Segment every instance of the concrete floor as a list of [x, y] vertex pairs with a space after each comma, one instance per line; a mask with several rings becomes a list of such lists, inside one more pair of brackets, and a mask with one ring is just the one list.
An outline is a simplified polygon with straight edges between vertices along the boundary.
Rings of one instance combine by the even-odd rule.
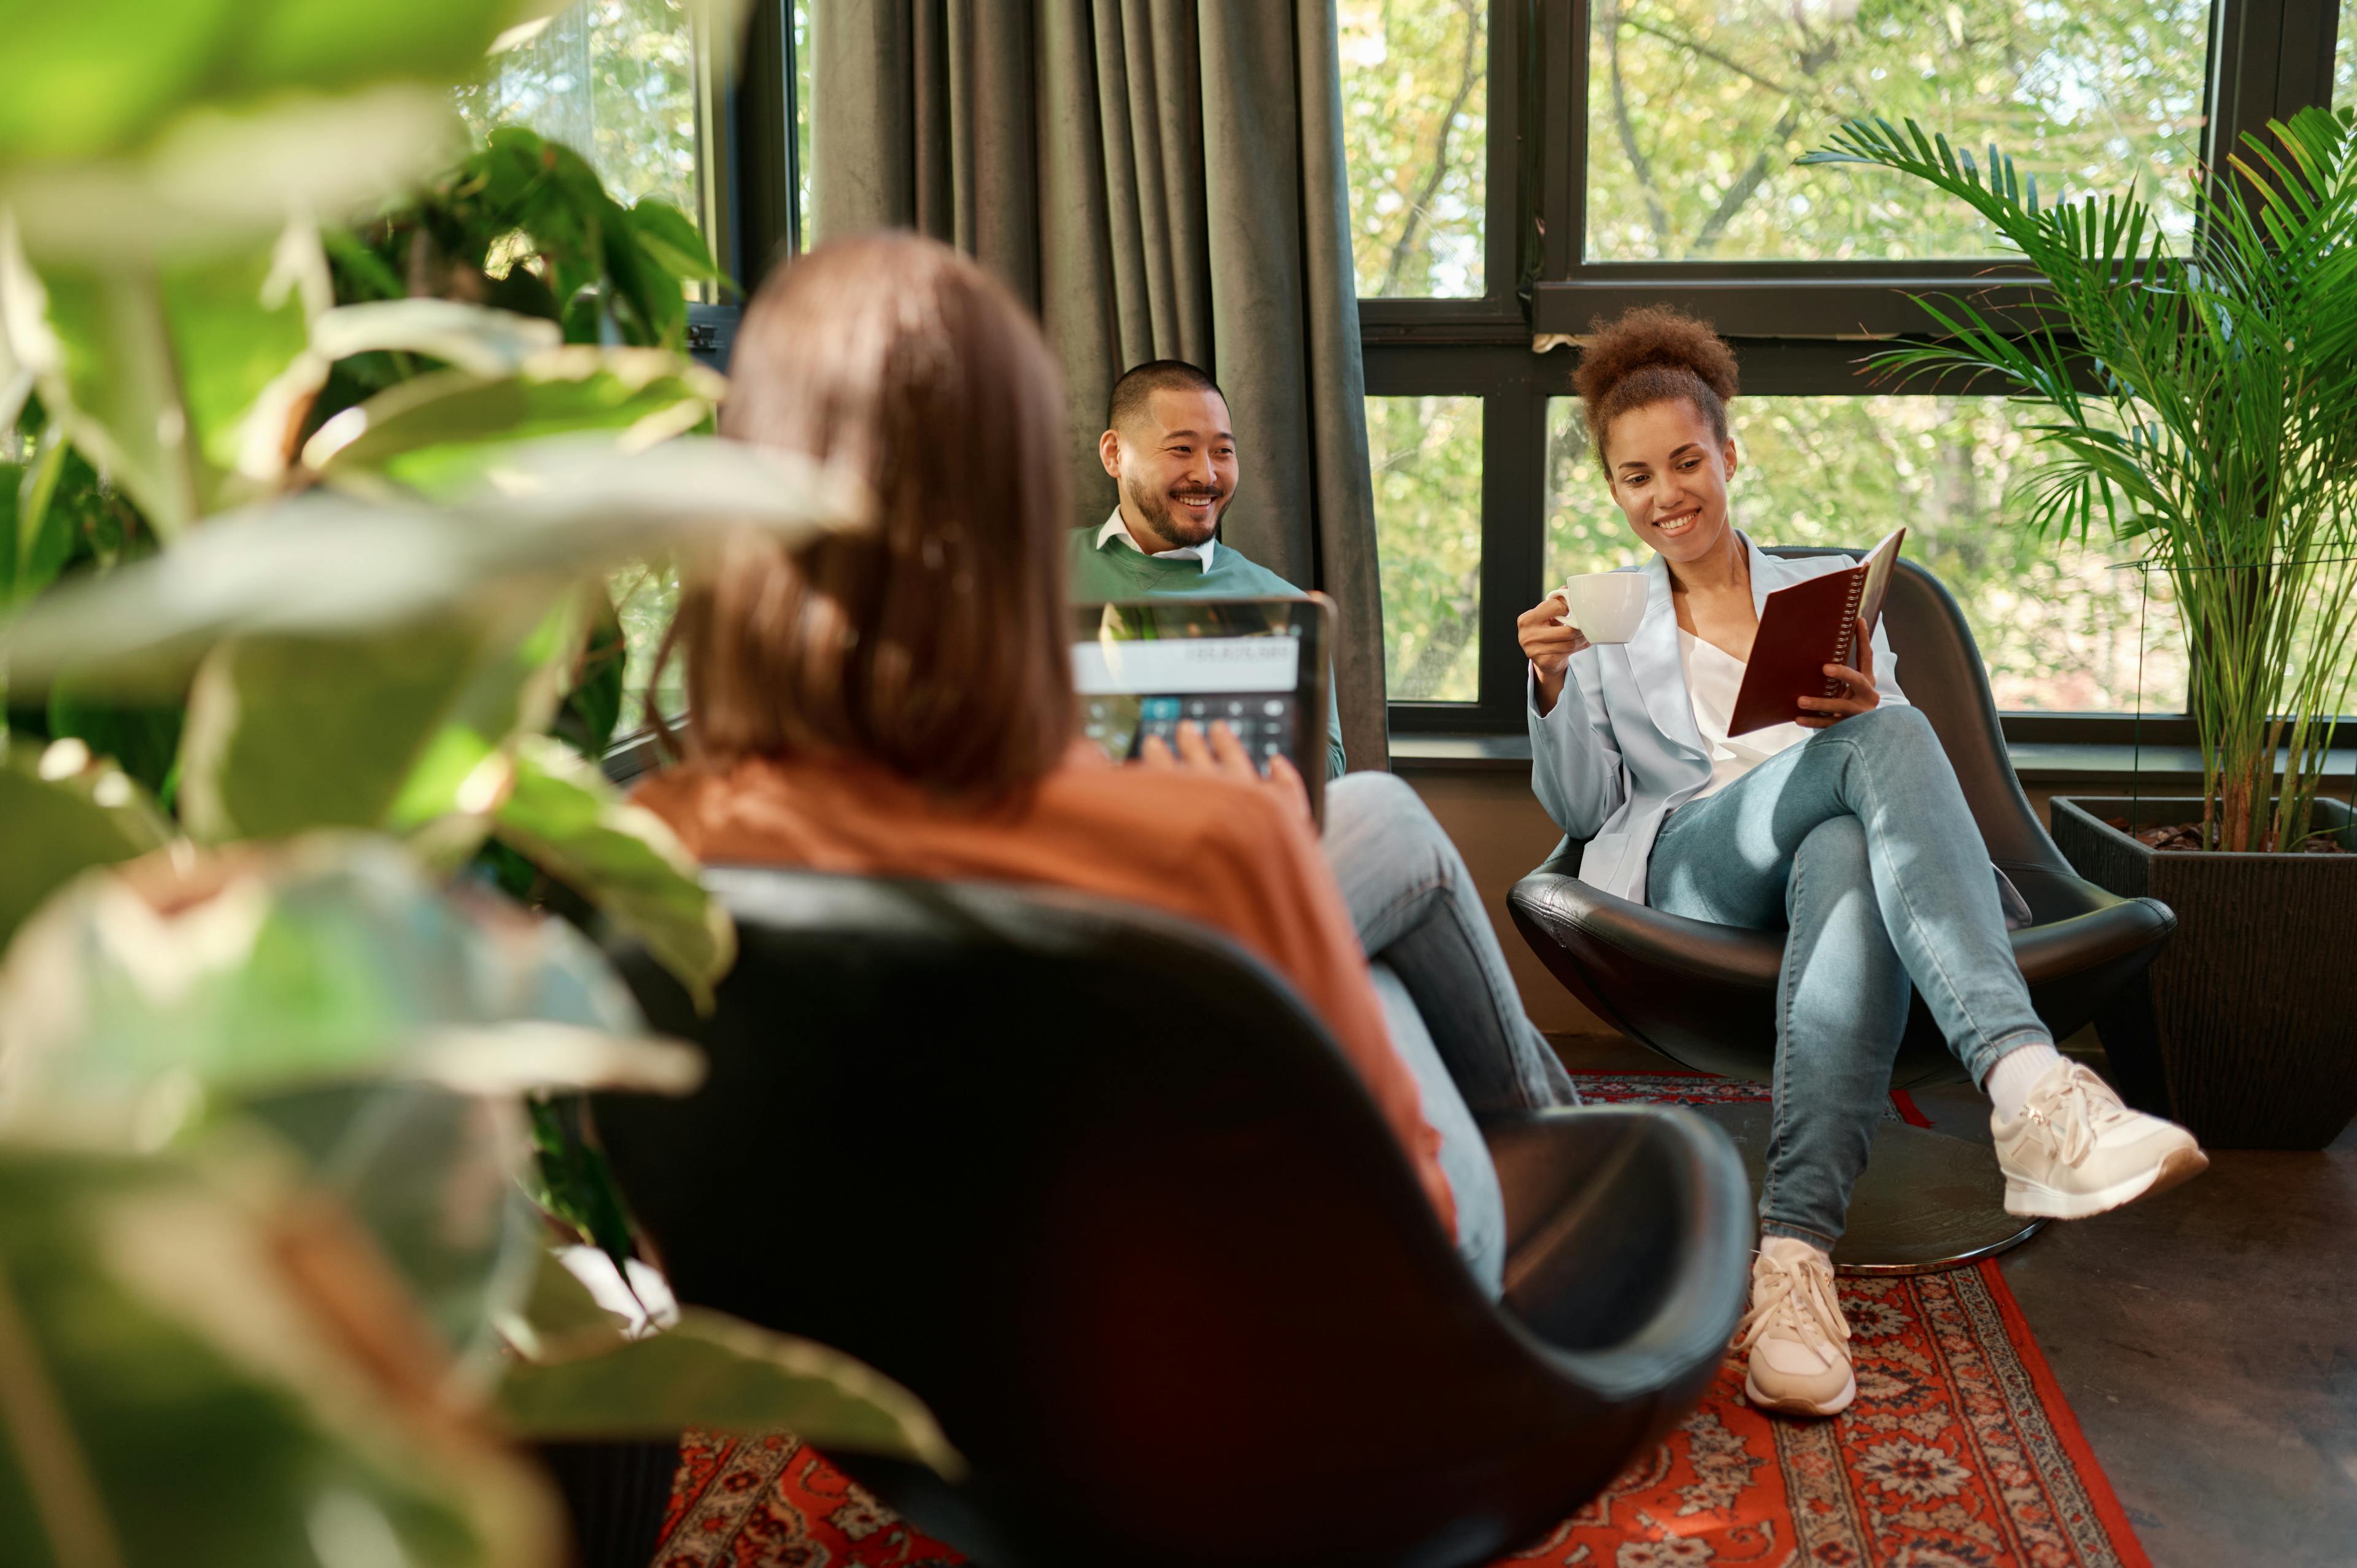
[[[2178, 1191], [2093, 1220], [2054, 1225], [2003, 1259], [2002, 1270], [2156, 1568], [2349, 1568], [2357, 1563], [2357, 1128], [2323, 1154], [2213, 1151], [2211, 1170]], [[1560, 1036], [1555, 1044], [1573, 1070], [1645, 1070], [1662, 1060], [1617, 1036]], [[1941, 1130], [1986, 1144], [1986, 1101], [1962, 1087], [1917, 1092], [1917, 1103]], [[2102, 1070], [2099, 1047], [2075, 1040], [2070, 1047]]]

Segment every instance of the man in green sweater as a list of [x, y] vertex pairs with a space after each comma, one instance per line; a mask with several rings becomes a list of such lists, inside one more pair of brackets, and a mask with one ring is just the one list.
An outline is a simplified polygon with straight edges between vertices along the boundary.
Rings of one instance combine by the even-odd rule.
[[[1502, 1197], [1473, 1114], [1577, 1102], [1561, 1062], [1525, 1015], [1481, 900], [1459, 854], [1411, 787], [1388, 772], [1344, 773], [1340, 714], [1330, 715], [1322, 847], [1362, 945], [1394, 1043], [1419, 1081], [1426, 1120], [1441, 1138], [1440, 1160], [1457, 1198], [1459, 1248], [1492, 1295], [1500, 1289], [1504, 1229]], [[1116, 382], [1099, 453], [1118, 488], [1119, 506], [1103, 524], [1073, 531], [1071, 591], [1082, 603], [1157, 596], [1299, 596], [1300, 589], [1213, 538], [1238, 480], [1237, 447], [1224, 396], [1199, 367], [1166, 359], [1133, 368]]]
[[[1119, 504], [1106, 523], [1073, 531], [1071, 580], [1074, 602], [1087, 603], [1168, 596], [1184, 597], [1302, 596], [1302, 590], [1214, 538], [1220, 516], [1233, 495], [1238, 475], [1237, 448], [1224, 396], [1209, 375], [1186, 361], [1161, 359], [1133, 368], [1119, 379], [1112, 392], [1108, 427], [1100, 439], [1101, 460], [1118, 486]], [[1329, 671], [1329, 778], [1340, 778], [1346, 760]]]

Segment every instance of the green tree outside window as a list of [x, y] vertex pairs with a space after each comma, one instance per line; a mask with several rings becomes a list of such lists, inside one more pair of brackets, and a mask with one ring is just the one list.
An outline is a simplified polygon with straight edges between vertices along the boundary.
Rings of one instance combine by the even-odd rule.
[[709, 225], [701, 210], [694, 58], [687, 11], [680, 0], [582, 0], [490, 59], [483, 79], [457, 91], [460, 113], [479, 140], [500, 125], [523, 125], [573, 148], [587, 159], [617, 199], [628, 204], [651, 195]]
[[1795, 166], [1795, 160], [1853, 114], [1938, 124], [1961, 145], [1999, 142], [2050, 194], [2136, 185], [2173, 235], [2190, 231], [2190, 189], [2200, 152], [2210, 7], [2208, 0], [2098, 0], [2072, 6], [2044, 0], [1598, 0], [1591, 12], [1586, 244], [1591, 261], [1738, 259], [1849, 260], [1975, 256], [1987, 253], [1987, 228], [1962, 203], [1845, 168]]
[[1370, 397], [1366, 401], [1385, 636], [1387, 691], [1391, 701], [1470, 702], [1478, 699], [1480, 584], [1481, 553], [1482, 399], [1473, 396]]
[[2340, 14], [2335, 63], [2333, 105], [2336, 109], [2357, 105], [2357, 0], [2342, 0]]
[[1484, 242], [1489, 0], [1340, 0], [1339, 38], [1357, 293], [1362, 297], [1479, 297], [1485, 292]]

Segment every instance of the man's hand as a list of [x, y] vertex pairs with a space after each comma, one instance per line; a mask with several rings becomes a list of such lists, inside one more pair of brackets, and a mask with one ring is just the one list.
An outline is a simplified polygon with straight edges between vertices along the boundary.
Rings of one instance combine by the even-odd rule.
[[1294, 765], [1281, 753], [1271, 755], [1267, 775], [1263, 777], [1242, 741], [1225, 720], [1211, 723], [1208, 741], [1202, 728], [1190, 720], [1177, 726], [1177, 753], [1157, 736], [1147, 736], [1140, 747], [1141, 765], [1159, 770], [1203, 771], [1227, 777], [1271, 791], [1304, 825], [1312, 825], [1307, 787]]
[[1518, 643], [1529, 660], [1536, 680], [1539, 711], [1543, 715], [1551, 712], [1566, 683], [1569, 658], [1591, 645], [1578, 628], [1562, 623], [1569, 609], [1566, 597], [1559, 590], [1517, 618]]
[[1841, 719], [1868, 711], [1879, 705], [1879, 693], [1873, 678], [1873, 650], [1866, 624], [1862, 618], [1855, 620], [1857, 668], [1831, 663], [1823, 666], [1824, 674], [1845, 684], [1846, 693], [1832, 698], [1801, 696], [1798, 705], [1819, 716], [1799, 717], [1795, 722], [1805, 728], [1819, 729], [1828, 727]]

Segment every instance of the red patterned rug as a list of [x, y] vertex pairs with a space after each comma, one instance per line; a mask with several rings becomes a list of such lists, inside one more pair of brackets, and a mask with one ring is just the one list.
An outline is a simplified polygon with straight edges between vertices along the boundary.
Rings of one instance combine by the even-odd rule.
[[[1682, 1069], [1666, 1069], [1641, 1073], [1613, 1072], [1572, 1072], [1568, 1076], [1584, 1103], [1766, 1104], [1771, 1098], [1768, 1084]], [[1932, 1125], [1906, 1090], [1892, 1090], [1883, 1119], [1900, 1120], [1916, 1126]]]
[[[1741, 1362], [1730, 1359], [1699, 1410], [1569, 1520], [1501, 1563], [1570, 1568], [2151, 1568], [1994, 1262], [1936, 1275], [1841, 1279], [1838, 1290], [1851, 1326], [1859, 1394], [1850, 1410], [1826, 1422], [1770, 1419], [1745, 1402]], [[815, 1453], [788, 1434], [744, 1439], [688, 1434], [655, 1568], [946, 1568], [965, 1559], [891, 1514]], [[1755, 1090], [1696, 1075], [1578, 1075], [1591, 1100], [1706, 1101]], [[1673, 1079], [1660, 1084], [1592, 1084], [1605, 1077]], [[1912, 1103], [1894, 1095], [1900, 1112], [1917, 1122]]]

